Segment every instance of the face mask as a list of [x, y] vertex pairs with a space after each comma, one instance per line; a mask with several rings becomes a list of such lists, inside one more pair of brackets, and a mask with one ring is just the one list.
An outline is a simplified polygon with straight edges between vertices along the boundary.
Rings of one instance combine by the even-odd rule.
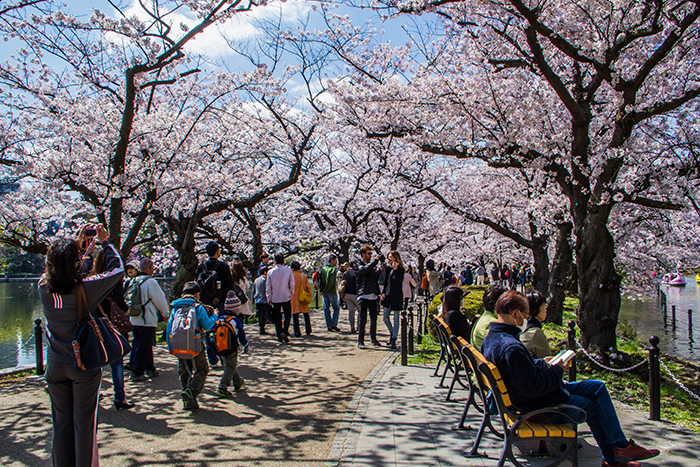
[[524, 332], [527, 328], [527, 320], [525, 320], [520, 312], [518, 310], [518, 312], [520, 315], [521, 319], [523, 319], [523, 323], [520, 325], [515, 325], [521, 330], [519, 331]]

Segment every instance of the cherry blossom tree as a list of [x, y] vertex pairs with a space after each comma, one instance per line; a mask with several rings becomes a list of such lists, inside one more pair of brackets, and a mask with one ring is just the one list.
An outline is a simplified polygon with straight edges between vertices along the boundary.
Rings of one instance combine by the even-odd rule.
[[687, 149], [670, 150], [680, 141], [696, 144], [700, 87], [697, 76], [699, 3], [680, 1], [661, 3], [591, 1], [585, 4], [561, 0], [545, 4], [508, 0], [465, 2], [394, 2], [390, 0], [372, 4], [388, 14], [434, 14], [442, 20], [440, 36], [420, 36], [407, 46], [365, 45], [358, 39], [346, 43], [363, 48], [344, 51], [356, 73], [333, 88], [339, 102], [338, 113], [353, 125], [362, 127], [369, 136], [386, 135], [405, 137], [426, 152], [450, 157], [479, 159], [496, 168], [537, 169], [555, 181], [567, 201], [573, 231], [580, 300], [578, 319], [584, 347], [603, 352], [616, 345], [615, 331], [620, 303], [621, 279], [615, 264], [615, 243], [608, 224], [614, 207], [622, 202], [658, 209], [682, 210], [689, 205], [687, 196], [675, 183], [691, 155]]

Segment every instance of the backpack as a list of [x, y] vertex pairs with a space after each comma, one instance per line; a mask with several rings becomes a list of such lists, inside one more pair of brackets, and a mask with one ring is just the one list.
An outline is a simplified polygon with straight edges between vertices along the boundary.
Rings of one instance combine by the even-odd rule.
[[239, 344], [237, 334], [238, 330], [237, 323], [234, 322], [235, 316], [220, 316], [213, 329], [214, 350], [216, 355], [223, 356], [227, 356], [237, 351]]
[[207, 266], [207, 262], [203, 262], [204, 267], [202, 272], [197, 276], [196, 281], [199, 285], [201, 289], [200, 298], [201, 302], [210, 305], [215, 306], [220, 302], [219, 293], [219, 288], [220, 280], [216, 270], [209, 270]]
[[319, 270], [316, 270], [313, 275], [312, 278], [312, 280], [314, 288], [319, 289], [320, 289], [319, 276]]
[[173, 310], [171, 326], [168, 338], [168, 351], [180, 359], [192, 359], [201, 352], [202, 346], [200, 337], [197, 333], [197, 317], [196, 308], [199, 304], [194, 301], [191, 305], [183, 306], [177, 308]]
[[124, 294], [124, 299], [129, 309], [129, 316], [139, 316], [144, 314], [146, 305], [151, 302], [150, 297], [144, 304], [142, 301], [141, 285], [151, 277], [148, 276], [138, 276], [130, 281], [127, 289]]

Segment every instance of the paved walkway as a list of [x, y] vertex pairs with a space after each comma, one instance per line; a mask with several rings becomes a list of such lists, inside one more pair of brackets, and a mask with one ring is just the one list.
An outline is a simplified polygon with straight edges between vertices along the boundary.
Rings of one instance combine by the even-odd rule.
[[[185, 467], [238, 466], [443, 466], [495, 466], [500, 451], [498, 441], [488, 434], [481, 443], [488, 459], [464, 459], [463, 454], [470, 446], [474, 431], [453, 431], [449, 428], [458, 421], [464, 402], [443, 402], [447, 389], [434, 387], [438, 380], [430, 377], [434, 369], [421, 366], [403, 367], [395, 363], [400, 354], [370, 345], [367, 350], [356, 349], [356, 336], [346, 331], [348, 327], [341, 319], [342, 334], [326, 332], [322, 312], [312, 312], [314, 333], [281, 346], [272, 335], [259, 336], [250, 325], [251, 354], [241, 358], [241, 375], [246, 379], [247, 391], [228, 401], [213, 396], [222, 369], [212, 370], [200, 400], [202, 408], [195, 413], [183, 412], [179, 396], [175, 359], [162, 347], [155, 349], [160, 376], [147, 383], [126, 383], [127, 396], [138, 405], [131, 411], [115, 411], [111, 403], [111, 376], [106, 368], [102, 387], [104, 395], [100, 403], [98, 440], [101, 466], [181, 466]], [[50, 404], [42, 380], [0, 390], [0, 466], [50, 466], [51, 433]], [[646, 415], [619, 403], [618, 408], [626, 433], [645, 445], [657, 445], [665, 452], [643, 466], [659, 465], [700, 467], [700, 436], [667, 423], [648, 422]], [[584, 446], [580, 453], [581, 467], [598, 467], [602, 462], [596, 446], [584, 425]], [[478, 426], [479, 416], [470, 413], [467, 423]], [[387, 339], [386, 329], [379, 325], [381, 342]], [[462, 399], [467, 391], [458, 390], [453, 397]]]
[[[447, 388], [434, 388], [439, 379], [431, 377], [435, 369], [423, 366], [399, 366], [387, 358], [378, 365], [357, 392], [339, 429], [327, 466], [496, 466], [502, 444], [494, 435], [486, 434], [482, 440], [480, 452], [486, 452], [488, 458], [478, 459], [466, 458], [462, 455], [472, 446], [476, 431], [454, 431], [450, 428], [459, 421], [464, 402], [444, 402]], [[700, 435], [669, 423], [649, 421], [647, 415], [627, 405], [615, 402], [625, 434], [645, 446], [656, 446], [663, 452], [656, 458], [641, 463], [643, 467], [656, 465], [694, 467], [700, 466]], [[586, 425], [582, 425], [583, 448], [579, 450], [579, 467], [600, 467], [602, 460], [596, 444]], [[467, 424], [478, 428], [481, 416], [471, 412], [467, 418]], [[456, 390], [452, 399], [465, 398], [466, 390]]]

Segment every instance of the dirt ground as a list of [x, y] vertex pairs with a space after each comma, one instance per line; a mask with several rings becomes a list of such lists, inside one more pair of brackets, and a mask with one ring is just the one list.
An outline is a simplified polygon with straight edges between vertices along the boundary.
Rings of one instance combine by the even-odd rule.
[[[127, 399], [138, 405], [130, 411], [116, 411], [112, 404], [113, 393], [109, 367], [105, 368], [99, 414], [98, 446], [101, 466], [280, 466], [318, 466], [325, 465], [337, 429], [357, 388], [387, 352], [387, 347], [368, 346], [367, 350], [357, 350], [356, 336], [350, 334], [345, 310], [341, 310], [341, 334], [326, 331], [322, 311], [311, 312], [314, 334], [291, 339], [289, 344], [278, 344], [272, 326], [268, 326], [268, 335], [258, 336], [257, 324], [246, 327], [251, 343], [251, 352], [239, 358], [239, 372], [246, 381], [246, 390], [236, 394], [233, 400], [220, 399], [214, 396], [222, 372], [221, 368], [211, 369], [203, 393], [199, 398], [201, 409], [193, 413], [183, 411], [177, 375], [177, 362], [164, 347], [156, 347], [156, 362], [160, 375], [150, 382], [126, 383]], [[0, 466], [50, 466], [51, 434], [50, 402], [43, 383], [28, 382], [0, 390]], [[387, 330], [379, 324], [379, 336], [382, 343], [388, 339]]]

